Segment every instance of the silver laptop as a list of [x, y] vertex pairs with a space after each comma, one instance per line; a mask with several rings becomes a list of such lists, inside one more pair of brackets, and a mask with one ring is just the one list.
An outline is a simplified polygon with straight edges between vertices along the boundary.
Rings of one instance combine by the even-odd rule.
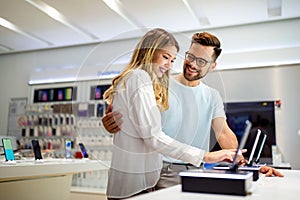
[[204, 164], [204, 168], [207, 169], [224, 169], [236, 171], [238, 167], [238, 157], [240, 153], [244, 147], [250, 132], [251, 126], [252, 128], [252, 123], [248, 120], [245, 121], [246, 127], [244, 133], [241, 139], [237, 148], [237, 150], [234, 156], [233, 161], [232, 163], [227, 162], [223, 162], [213, 163]]

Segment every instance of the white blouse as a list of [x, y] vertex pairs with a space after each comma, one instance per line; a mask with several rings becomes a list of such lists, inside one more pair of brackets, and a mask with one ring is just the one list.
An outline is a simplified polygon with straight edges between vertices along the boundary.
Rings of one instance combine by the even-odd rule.
[[161, 121], [161, 115], [157, 106], [150, 77], [144, 70], [136, 69], [131, 72], [125, 79], [125, 81], [118, 85], [118, 94], [114, 97], [113, 106], [113, 110], [119, 111], [123, 116], [123, 123], [121, 127], [121, 131], [114, 135], [113, 146], [113, 154], [108, 176], [107, 196], [111, 198], [123, 198], [128, 197], [149, 188], [154, 187], [159, 179], [162, 166], [162, 154], [190, 163], [196, 166], [200, 166], [202, 160], [204, 155], [205, 151], [179, 142], [166, 135], [162, 132]]

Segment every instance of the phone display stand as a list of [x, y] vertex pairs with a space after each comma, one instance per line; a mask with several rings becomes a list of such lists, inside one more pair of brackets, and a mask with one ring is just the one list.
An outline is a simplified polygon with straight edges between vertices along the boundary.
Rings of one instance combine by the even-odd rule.
[[[181, 177], [182, 189], [183, 192], [193, 192], [206, 193], [221, 194], [236, 195], [245, 196], [252, 192], [249, 190], [251, 189], [253, 180], [253, 172], [240, 172], [242, 171], [235, 172], [227, 170], [189, 170], [178, 173]], [[218, 185], [222, 185], [222, 187], [218, 187]]]

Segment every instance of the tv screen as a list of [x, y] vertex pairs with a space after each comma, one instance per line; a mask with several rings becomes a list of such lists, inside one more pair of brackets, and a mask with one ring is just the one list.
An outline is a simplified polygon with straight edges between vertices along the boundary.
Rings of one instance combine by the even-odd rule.
[[54, 88], [36, 89], [34, 91], [34, 96], [33, 103], [42, 103], [51, 102], [68, 101], [72, 101], [77, 99], [77, 87], [65, 87], [61, 88]]
[[[268, 163], [271, 162], [272, 154], [272, 145], [276, 145], [275, 115], [275, 108], [274, 101], [263, 101], [259, 102], [229, 102], [224, 104], [225, 111], [228, 125], [236, 135], [238, 142], [240, 139], [244, 131], [244, 124], [246, 120], [252, 121], [252, 127], [247, 141], [245, 147], [248, 151], [244, 155], [245, 158], [249, 158], [250, 154], [258, 129], [267, 135], [265, 143], [261, 153], [261, 159]], [[211, 150], [216, 150], [221, 149], [217, 142], [212, 142], [217, 140], [211, 140]]]
[[91, 86], [90, 95], [90, 100], [99, 100], [103, 99], [103, 95], [106, 90], [111, 86], [109, 85], [99, 85], [95, 86]]

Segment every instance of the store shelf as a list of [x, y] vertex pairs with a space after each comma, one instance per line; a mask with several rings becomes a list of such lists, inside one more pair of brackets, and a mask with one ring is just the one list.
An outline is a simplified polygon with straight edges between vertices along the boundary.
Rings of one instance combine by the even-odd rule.
[[76, 186], [72, 186], [71, 188], [71, 192], [74, 193], [81, 193], [96, 194], [105, 195], [106, 191], [106, 189], [104, 188], [98, 188], [86, 187]]

